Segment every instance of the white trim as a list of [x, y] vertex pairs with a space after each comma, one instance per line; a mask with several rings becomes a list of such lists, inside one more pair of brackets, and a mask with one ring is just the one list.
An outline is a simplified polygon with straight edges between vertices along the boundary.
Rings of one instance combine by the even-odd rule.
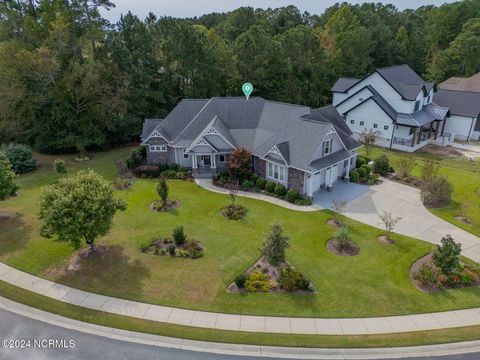
[[151, 138], [160, 138], [162, 139], [169, 144], [171, 143], [159, 132], [158, 133], [157, 127], [143, 142], [142, 140], [142, 144], [146, 144], [147, 141]]
[[198, 139], [189, 146], [185, 151], [186, 152], [190, 152], [194, 147], [199, 146], [207, 146], [211, 148], [215, 153], [218, 153], [218, 150], [213, 147], [209, 142], [202, 137]]
[[194, 141], [205, 136], [210, 135], [216, 135], [222, 138], [232, 149], [236, 149], [236, 147], [214, 128], [213, 123], [217, 120], [222, 121], [217, 117], [219, 116], [215, 116], [204, 129], [197, 137]]
[[[165, 144], [162, 144], [158, 145], [149, 145], [149, 151], [152, 152], [167, 152], [168, 150], [168, 146]], [[160, 149], [157, 149], [158, 148]]]
[[[288, 181], [288, 166], [286, 165], [282, 165], [278, 163], [266, 160], [266, 178], [273, 181], [281, 184], [287, 187]], [[279, 179], [269, 175], [269, 165], [273, 165], [271, 167], [278, 166], [278, 171]], [[284, 169], [284, 180], [280, 180], [280, 177], [281, 169]], [[272, 173], [274, 173], [274, 169], [272, 167]]]
[[272, 153], [276, 155], [280, 156], [286, 166], [287, 165], [289, 164], [287, 162], [279, 150], [277, 146], [278, 145], [274, 145], [264, 156], [265, 157], [270, 153]]

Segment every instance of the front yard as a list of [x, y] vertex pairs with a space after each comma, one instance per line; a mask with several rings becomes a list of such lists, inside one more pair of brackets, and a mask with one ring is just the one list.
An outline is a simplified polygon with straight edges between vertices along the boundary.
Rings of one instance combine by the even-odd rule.
[[[41, 186], [53, 182], [57, 176], [52, 168], [53, 157], [42, 157], [43, 168], [19, 178], [19, 196], [0, 203], [0, 210], [18, 214], [15, 218], [3, 222], [0, 234], [0, 260], [21, 270], [81, 289], [117, 297], [159, 304], [213, 311], [251, 314], [328, 317], [353, 317], [389, 315], [448, 310], [478, 306], [480, 291], [478, 287], [426, 294], [416, 289], [409, 279], [409, 269], [412, 263], [432, 249], [432, 245], [403, 236], [394, 235], [395, 244], [391, 245], [377, 241], [380, 230], [349, 220], [344, 220], [351, 228], [352, 238], [360, 247], [359, 255], [352, 257], [341, 257], [330, 253], [325, 246], [336, 230], [325, 224], [331, 215], [327, 210], [310, 213], [297, 212], [256, 200], [240, 198], [236, 201], [248, 207], [248, 215], [243, 220], [231, 221], [220, 215], [220, 210], [228, 200], [225, 195], [209, 192], [188, 181], [169, 181], [171, 199], [179, 199], [181, 206], [166, 213], [153, 212], [147, 207], [158, 196], [155, 190], [157, 182], [153, 180], [136, 180], [130, 190], [116, 191], [117, 196], [128, 201], [127, 211], [116, 214], [111, 233], [98, 241], [108, 249], [103, 258], [85, 260], [78, 271], [65, 271], [74, 250], [66, 244], [41, 238], [38, 230], [37, 199]], [[285, 231], [291, 237], [287, 257], [289, 262], [304, 273], [318, 291], [314, 294], [249, 294], [227, 293], [226, 288], [236, 276], [244, 271], [258, 259], [267, 228], [276, 221], [281, 223]], [[183, 226], [188, 237], [201, 241], [205, 250], [204, 256], [197, 259], [174, 258], [141, 253], [138, 248], [153, 238], [168, 237], [176, 226]], [[94, 154], [93, 160], [80, 164], [67, 163], [70, 172], [88, 167], [113, 180], [115, 159], [126, 157], [127, 149], [121, 149], [106, 153]], [[459, 180], [471, 185], [474, 172], [458, 169], [470, 174], [470, 179], [460, 175]]]
[[[416, 176], [420, 175], [421, 164], [423, 159], [431, 159], [441, 164], [440, 174], [447, 176], [449, 181], [453, 186], [452, 201], [449, 206], [441, 208], [429, 209], [432, 213], [457, 226], [479, 237], [480, 237], [480, 162], [479, 158], [473, 161], [468, 160], [466, 157], [447, 157], [420, 150], [412, 154], [378, 147], [373, 149], [371, 157], [373, 159], [383, 154], [389, 158], [392, 165], [395, 168], [398, 161], [402, 156], [411, 156], [415, 157], [417, 164], [413, 170], [412, 175]], [[460, 207], [462, 203], [466, 203], [470, 205], [467, 210], [468, 216], [472, 221], [470, 225], [455, 220], [456, 216], [460, 215], [461, 211]]]

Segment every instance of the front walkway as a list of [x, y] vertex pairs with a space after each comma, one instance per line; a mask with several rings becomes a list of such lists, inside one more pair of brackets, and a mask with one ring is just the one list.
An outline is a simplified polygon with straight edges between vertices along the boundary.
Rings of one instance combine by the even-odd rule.
[[240, 315], [198, 311], [161, 306], [126, 300], [96, 294], [76, 289], [34, 276], [11, 267], [0, 262], [0, 280], [29, 291], [37, 293], [62, 302], [110, 313], [165, 323], [222, 330], [230, 330], [250, 332], [293, 334], [332, 335], [344, 335], [381, 334], [440, 329], [480, 325], [480, 308], [425, 314], [369, 318], [300, 318], [257, 316]]
[[[238, 191], [238, 196], [261, 200], [277, 205], [281, 207], [293, 210], [307, 212], [321, 210], [322, 208], [314, 204], [310, 206], [302, 206], [296, 205], [280, 199], [267, 195], [259, 193], [248, 192], [244, 191]], [[195, 181], [199, 186], [207, 190], [219, 193], [227, 194], [227, 190], [216, 186], [212, 184], [211, 179], [200, 179], [196, 178]]]
[[[449, 233], [455, 241], [462, 244], [462, 255], [480, 263], [480, 239], [468, 232], [436, 216], [426, 209], [421, 202], [420, 197], [420, 190], [415, 188], [386, 179], [382, 179], [383, 182], [379, 185], [371, 186], [368, 191], [352, 200], [348, 203], [344, 215], [363, 223], [376, 227], [382, 227], [378, 221], [378, 217], [381, 212], [385, 210], [392, 212], [394, 216], [398, 216], [402, 218], [397, 224], [394, 231], [397, 233], [413, 237], [435, 244], [439, 244], [442, 237]], [[331, 196], [335, 195], [335, 188]], [[337, 195], [341, 197], [341, 192]]]

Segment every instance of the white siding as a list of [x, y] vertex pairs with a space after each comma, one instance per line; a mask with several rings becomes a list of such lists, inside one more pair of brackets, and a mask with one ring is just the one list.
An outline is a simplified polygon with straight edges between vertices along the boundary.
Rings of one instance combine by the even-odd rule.
[[347, 100], [338, 106], [336, 107], [338, 112], [341, 114], [343, 114], [360, 103], [364, 101], [368, 98], [373, 95], [371, 91], [368, 89], [364, 89], [354, 96], [351, 97]]
[[467, 117], [456, 115], [452, 115], [447, 118], [444, 131], [444, 134], [455, 134], [455, 138], [463, 140], [466, 140], [471, 130], [473, 132], [475, 124], [475, 119], [472, 128], [472, 117]]
[[[392, 119], [372, 100], [370, 100], [365, 102], [347, 114], [346, 121], [357, 139], [363, 130], [374, 130], [380, 132], [380, 138], [376, 144], [380, 146], [389, 147], [392, 135], [394, 125]], [[378, 128], [374, 128], [374, 124], [378, 124]], [[365, 125], [359, 125], [362, 120]], [[388, 130], [383, 129], [388, 125]], [[351, 123], [352, 119], [355, 123]]]

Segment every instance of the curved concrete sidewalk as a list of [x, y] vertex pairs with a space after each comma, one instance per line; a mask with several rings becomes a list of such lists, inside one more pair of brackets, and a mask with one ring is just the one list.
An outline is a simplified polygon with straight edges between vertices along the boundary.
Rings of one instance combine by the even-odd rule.
[[4, 264], [0, 262], [0, 280], [24, 289], [67, 303], [110, 313], [166, 323], [212, 329], [270, 333], [325, 335], [355, 335], [409, 332], [423, 330], [430, 330], [480, 325], [480, 308], [425, 314], [369, 318], [300, 318], [257, 316], [253, 316], [217, 313], [182, 309], [125, 300], [82, 291], [31, 275]]
[[12, 313], [66, 329], [111, 339], [146, 345], [172, 349], [230, 355], [265, 357], [333, 360], [340, 359], [394, 359], [418, 357], [444, 356], [476, 353], [480, 353], [480, 341], [472, 341], [446, 344], [402, 347], [378, 348], [337, 348], [303, 348], [271, 346], [248, 345], [208, 342], [182, 339], [142, 333], [107, 327], [79, 321], [46, 312], [0, 297], [0, 308]]
[[[270, 196], [258, 193], [249, 192], [243, 191], [238, 191], [238, 196], [250, 198], [260, 200], [274, 204], [279, 206], [285, 208], [298, 211], [307, 212], [322, 210], [323, 208], [315, 204], [308, 206], [302, 206], [296, 205], [280, 199]], [[218, 193], [227, 194], [227, 190], [216, 186], [212, 184], [211, 179], [195, 179], [195, 183], [201, 187], [207, 190]]]

